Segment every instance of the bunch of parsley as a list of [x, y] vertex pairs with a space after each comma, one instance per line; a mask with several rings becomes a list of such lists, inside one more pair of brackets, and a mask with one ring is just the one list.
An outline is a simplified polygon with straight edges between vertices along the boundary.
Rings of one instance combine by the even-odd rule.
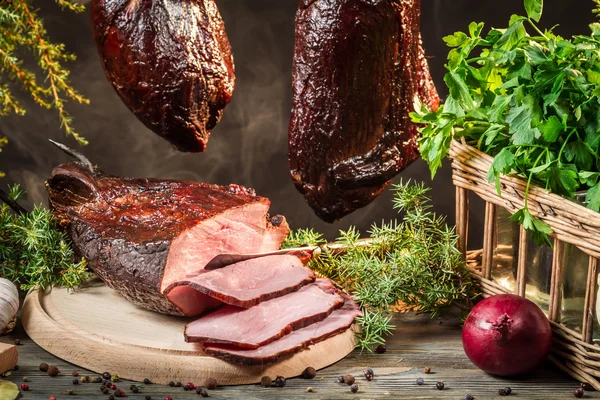
[[543, 0], [524, 0], [527, 16], [513, 15], [506, 29], [491, 29], [486, 35], [482, 35], [484, 23], [471, 23], [467, 32], [457, 32], [443, 39], [450, 48], [444, 81], [449, 88], [449, 95], [444, 104], [436, 111], [429, 110], [420, 102], [415, 105], [416, 111], [411, 114], [413, 121], [422, 124], [420, 144], [421, 155], [429, 164], [433, 177], [448, 153], [451, 140], [463, 137], [494, 158], [489, 174], [490, 181], [495, 181], [499, 193], [499, 177], [505, 174], [519, 174], [528, 181], [524, 208], [513, 215], [512, 219], [524, 225], [538, 243], [547, 241], [551, 228], [531, 213], [527, 204], [527, 195], [531, 182], [572, 200], [576, 191], [587, 190], [586, 203], [590, 209], [600, 212], [600, 23], [590, 24], [590, 35], [581, 35], [566, 39], [555, 34], [552, 29], [543, 31], [537, 26], [542, 14]]

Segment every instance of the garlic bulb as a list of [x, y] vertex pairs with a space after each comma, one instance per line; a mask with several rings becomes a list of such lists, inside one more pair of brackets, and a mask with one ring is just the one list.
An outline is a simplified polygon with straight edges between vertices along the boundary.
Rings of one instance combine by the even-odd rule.
[[0, 334], [7, 334], [13, 330], [16, 322], [16, 315], [19, 308], [19, 295], [17, 287], [10, 281], [4, 278], [0, 278]]

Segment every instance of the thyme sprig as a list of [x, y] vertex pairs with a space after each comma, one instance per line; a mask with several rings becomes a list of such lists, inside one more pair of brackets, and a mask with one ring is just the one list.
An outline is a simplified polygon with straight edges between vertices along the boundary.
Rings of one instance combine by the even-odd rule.
[[[311, 261], [309, 266], [321, 274], [333, 280], [349, 293], [353, 294], [363, 310], [363, 316], [357, 320], [362, 328], [358, 344], [360, 350], [371, 350], [374, 345], [383, 343], [386, 336], [393, 332], [392, 318], [395, 307], [400, 303], [403, 307], [436, 317], [453, 305], [467, 307], [476, 294], [476, 287], [456, 246], [458, 238], [453, 228], [448, 226], [444, 217], [431, 212], [429, 189], [423, 184], [400, 183], [394, 186], [394, 208], [405, 213], [403, 221], [396, 220], [373, 225], [369, 231], [370, 243], [365, 245], [358, 230], [353, 227], [341, 232], [337, 241], [345, 246], [344, 252], [325, 250], [318, 258]], [[302, 229], [294, 232], [284, 244], [285, 247], [296, 247], [300, 245], [320, 245], [323, 240], [321, 235], [311, 229]]]
[[[54, 285], [72, 288], [79, 286], [91, 277], [84, 259], [74, 262], [75, 258], [69, 240], [66, 235], [59, 227], [50, 210], [37, 205], [31, 212], [20, 214], [14, 212], [5, 204], [1, 204], [0, 209], [0, 276], [19, 284], [22, 291], [37, 287], [47, 289]], [[9, 197], [16, 202], [25, 194], [17, 185], [10, 188]]]

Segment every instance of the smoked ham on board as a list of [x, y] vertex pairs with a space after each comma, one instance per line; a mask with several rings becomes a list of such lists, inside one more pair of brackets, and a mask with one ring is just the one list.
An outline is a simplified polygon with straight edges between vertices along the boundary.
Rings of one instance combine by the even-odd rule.
[[292, 178], [296, 187], [321, 219], [332, 222], [368, 204], [383, 191], [393, 177], [418, 157], [416, 126], [410, 121], [409, 114], [413, 109], [414, 99], [418, 98], [430, 108], [437, 108], [439, 99], [431, 78], [421, 43], [420, 26], [420, 0], [300, 0], [296, 18], [296, 31], [293, 70], [293, 106], [289, 129], [289, 159]]

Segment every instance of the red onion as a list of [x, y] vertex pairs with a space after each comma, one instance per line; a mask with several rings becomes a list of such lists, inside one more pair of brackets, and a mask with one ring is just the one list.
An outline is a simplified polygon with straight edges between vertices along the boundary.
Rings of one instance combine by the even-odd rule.
[[503, 294], [489, 297], [476, 305], [469, 314], [463, 327], [462, 337], [464, 350], [469, 359], [478, 367], [487, 373], [503, 376], [517, 375], [530, 371], [536, 367], [547, 357], [552, 339], [550, 324], [541, 309], [531, 301], [519, 296], [511, 294]]

